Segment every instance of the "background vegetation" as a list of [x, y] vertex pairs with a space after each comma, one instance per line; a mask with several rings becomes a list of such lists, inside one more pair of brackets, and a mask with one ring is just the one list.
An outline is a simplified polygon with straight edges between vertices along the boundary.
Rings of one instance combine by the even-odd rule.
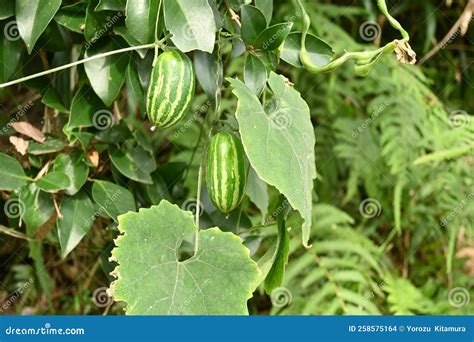
[[[290, 255], [283, 283], [270, 296], [260, 287], [249, 302], [250, 314], [474, 314], [474, 213], [473, 154], [474, 134], [473, 45], [474, 37], [471, 23], [474, 1], [397, 0], [388, 2], [390, 10], [410, 33], [412, 49], [418, 53], [419, 65], [403, 65], [388, 56], [365, 77], [357, 77], [349, 64], [332, 73], [316, 75], [282, 62], [277, 71], [286, 76], [309, 104], [316, 137], [316, 161], [318, 176], [315, 182], [311, 236], [313, 248], [306, 250], [301, 244], [299, 216], [290, 214]], [[153, 58], [152, 49], [141, 59], [136, 52], [111, 57], [107, 77], [117, 94], [107, 90], [99, 100], [90, 87], [101, 75], [82, 66], [0, 90], [0, 150], [18, 160], [29, 177], [40, 179], [47, 169], [51, 179], [18, 192], [0, 190], [0, 314], [123, 314], [123, 305], [112, 301], [104, 294], [112, 279], [109, 274], [115, 265], [108, 259], [117, 233], [117, 214], [158, 203], [164, 198], [188, 210], [202, 209], [201, 228], [217, 226], [240, 235], [256, 261], [261, 259], [278, 235], [274, 219], [278, 212], [278, 192], [271, 188], [267, 213], [246, 198], [241, 210], [227, 217], [217, 212], [204, 191], [199, 205], [196, 200], [199, 162], [203, 156], [206, 112], [212, 107], [201, 84], [198, 88], [191, 115], [180, 126], [164, 131], [151, 131], [151, 125], [143, 116], [143, 91]], [[85, 55], [146, 42], [130, 42], [124, 30], [124, 1], [65, 1], [33, 49], [15, 37], [13, 12], [0, 10], [0, 80], [4, 82], [74, 61]], [[379, 14], [374, 1], [323, 0], [305, 2], [312, 21], [311, 32], [327, 41], [336, 52], [361, 50], [389, 42], [399, 36]], [[76, 247], [57, 235], [62, 226], [74, 226], [77, 215], [90, 218], [91, 228]], [[300, 17], [293, 0], [274, 1], [274, 22], [294, 21], [294, 29], [302, 28]], [[230, 58], [230, 51], [222, 51], [224, 75], [242, 77], [245, 59]], [[231, 121], [237, 102], [225, 80], [220, 104], [224, 119]], [[80, 190], [91, 202], [77, 214], [64, 199]], [[84, 121], [90, 112], [97, 113], [91, 125]], [[13, 124], [25, 120], [38, 129]]]

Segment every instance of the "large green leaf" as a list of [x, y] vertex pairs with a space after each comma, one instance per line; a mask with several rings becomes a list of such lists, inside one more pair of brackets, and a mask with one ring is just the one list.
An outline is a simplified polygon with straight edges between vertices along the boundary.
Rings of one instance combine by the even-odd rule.
[[[308, 34], [306, 37], [306, 47], [309, 57], [315, 66], [322, 67], [329, 63], [334, 54], [332, 47], [318, 37]], [[294, 32], [289, 34], [284, 43], [280, 57], [286, 62], [297, 67], [303, 67], [299, 57], [301, 49], [301, 32]]]
[[[110, 106], [118, 96], [125, 78], [125, 74], [129, 60], [129, 54], [119, 54], [101, 58], [85, 63], [84, 67], [87, 75], [95, 92], [105, 104], [106, 106]], [[88, 57], [116, 49], [120, 47], [118, 44], [110, 43], [105, 45], [95, 46], [86, 51], [85, 57]]]
[[115, 220], [116, 220], [119, 215], [136, 210], [135, 203], [133, 196], [128, 189], [113, 183], [105, 181], [95, 180], [92, 189], [92, 195], [94, 200], [107, 215]]
[[126, 7], [126, 18], [125, 23], [129, 34], [140, 44], [152, 43], [155, 38], [156, 19], [158, 14], [159, 0], [128, 0]]
[[54, 18], [57, 23], [75, 32], [79, 33], [83, 33], [86, 20], [86, 12], [87, 4], [83, 3], [77, 3], [72, 5], [64, 6], [58, 11]]
[[246, 193], [249, 197], [251, 201], [255, 204], [260, 211], [262, 215], [262, 221], [264, 220], [268, 210], [269, 201], [268, 188], [267, 184], [260, 179], [253, 168], [250, 167], [246, 189]]
[[31, 53], [36, 42], [58, 10], [61, 4], [61, 0], [17, 0], [15, 14], [19, 32], [27, 47], [28, 53]]
[[262, 11], [268, 23], [271, 21], [273, 12], [273, 0], [255, 0], [255, 6]]
[[201, 86], [210, 99], [214, 102], [216, 102], [223, 80], [223, 68], [222, 61], [218, 57], [216, 53], [210, 54], [206, 52], [196, 51], [193, 55], [194, 59], [195, 71], [198, 81]]
[[[95, 11], [95, 8], [98, 6], [99, 2], [98, 0], [90, 0], [87, 7], [86, 12], [85, 22], [84, 35], [87, 41], [93, 43], [107, 34], [114, 24], [118, 22], [123, 16], [122, 12], [102, 11]], [[86, 45], [86, 50], [90, 46]]]
[[129, 213], [119, 217], [119, 230], [123, 234], [116, 239], [116, 247], [112, 252], [112, 256], [120, 264], [113, 273], [118, 278], [110, 287], [115, 300], [127, 302], [126, 314], [191, 315], [217, 315], [228, 314], [241, 315], [248, 314], [247, 302], [258, 284], [259, 269], [238, 237], [215, 228], [199, 231], [199, 247], [195, 255], [184, 261], [179, 260], [179, 248], [185, 239], [191, 239], [195, 230], [192, 212], [186, 212], [164, 200], [160, 204], [149, 209], [141, 209], [139, 213]]
[[249, 54], [246, 59], [244, 70], [244, 80], [246, 85], [259, 97], [265, 87], [267, 80], [267, 73], [266, 68], [263, 62], [257, 57], [251, 54]]
[[84, 163], [83, 159], [75, 155], [65, 154], [64, 153], [58, 155], [54, 161], [53, 170], [65, 173], [69, 177], [70, 184], [65, 190], [66, 194], [71, 195], [71, 196], [77, 193], [84, 184], [86, 183], [89, 171], [88, 166]]
[[[126, 2], [126, 0], [99, 0], [99, 2], [95, 9], [95, 11], [101, 11], [108, 10], [121, 11], [125, 10]], [[137, 2], [139, 1], [134, 1]]]
[[80, 128], [93, 126], [93, 122], [94, 114], [100, 111], [105, 110], [105, 106], [94, 92], [92, 88], [87, 85], [83, 85], [76, 93], [72, 101], [68, 124], [65, 126], [65, 130], [69, 131], [75, 128]]
[[[14, 73], [21, 59], [21, 55], [23, 44], [19, 39], [16, 39], [15, 33], [16, 27], [10, 26], [15, 23], [11, 21], [6, 24], [7, 25], [0, 24], [0, 33], [3, 33], [0, 37], [0, 83], [6, 82]], [[8, 30], [15, 30], [9, 33]]]
[[40, 155], [54, 153], [62, 150], [66, 145], [64, 141], [51, 136], [47, 136], [46, 142], [41, 143], [34, 141], [30, 141], [28, 148], [28, 153], [31, 155]]
[[274, 95], [273, 101], [274, 105], [267, 114], [257, 98], [251, 90], [240, 81], [232, 79], [230, 81], [239, 100], [236, 115], [239, 125], [244, 147], [250, 162], [260, 178], [276, 188], [285, 195], [293, 208], [299, 211], [304, 220], [303, 229], [303, 244], [307, 245], [310, 236], [313, 180], [316, 176], [314, 149], [315, 141], [314, 130], [310, 118], [309, 108], [298, 92], [288, 85], [284, 78], [272, 72], [269, 78], [269, 85]]
[[27, 233], [32, 237], [34, 237], [35, 230], [45, 224], [50, 219], [54, 212], [54, 205], [52, 195], [41, 191], [36, 185], [35, 183], [31, 183], [21, 189], [20, 197], [20, 201], [24, 207], [24, 212], [22, 216], [22, 219], [25, 223], [27, 227]]
[[18, 189], [24, 185], [29, 178], [25, 174], [23, 169], [19, 162], [14, 158], [0, 152], [0, 190], [4, 190], [11, 191]]
[[286, 22], [284, 23], [277, 24], [269, 27], [260, 34], [256, 39], [254, 43], [254, 48], [270, 51], [277, 49], [284, 41], [290, 32], [293, 24], [292, 22]]
[[113, 145], [109, 145], [109, 156], [114, 166], [125, 176], [135, 181], [147, 184], [152, 184], [152, 179], [150, 174], [156, 169], [156, 162], [152, 155], [140, 146], [134, 146], [129, 140], [119, 148]]
[[257, 37], [266, 29], [267, 25], [266, 19], [263, 13], [257, 8], [253, 6], [247, 5], [243, 5], [241, 8], [241, 20], [242, 24], [241, 31], [241, 36], [244, 42], [248, 45], [252, 45]]
[[54, 171], [45, 175], [39, 179], [36, 183], [38, 187], [42, 190], [46, 192], [55, 193], [61, 190], [67, 189], [70, 185], [70, 181], [68, 177], [65, 173], [61, 172]]
[[61, 201], [60, 211], [63, 217], [58, 219], [57, 222], [58, 235], [61, 248], [61, 255], [63, 259], [71, 252], [89, 231], [95, 217], [94, 207], [88, 196], [82, 191], [71, 197], [67, 196]]
[[173, 43], [183, 52], [188, 52], [196, 49], [211, 53], [214, 49], [216, 26], [212, 9], [206, 0], [164, 0], [164, 11], [166, 28], [173, 34], [172, 39]]

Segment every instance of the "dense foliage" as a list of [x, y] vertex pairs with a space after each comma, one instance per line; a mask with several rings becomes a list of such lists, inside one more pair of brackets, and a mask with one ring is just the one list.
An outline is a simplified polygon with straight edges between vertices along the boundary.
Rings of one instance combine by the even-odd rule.
[[439, 2], [433, 1], [171, 0], [5, 0], [0, 10], [0, 257], [0, 314], [292, 314], [473, 314], [474, 302], [474, 204], [473, 164], [474, 137], [472, 69], [472, 35], [473, 0]]

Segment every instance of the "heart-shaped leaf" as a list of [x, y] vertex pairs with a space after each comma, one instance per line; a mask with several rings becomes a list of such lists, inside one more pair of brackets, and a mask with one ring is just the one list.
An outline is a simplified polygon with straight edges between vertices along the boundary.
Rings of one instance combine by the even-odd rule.
[[113, 273], [118, 279], [110, 285], [114, 300], [127, 302], [126, 314], [144, 315], [148, 314], [167, 315], [241, 315], [248, 314], [247, 303], [257, 285], [257, 280], [260, 272], [256, 264], [249, 256], [249, 252], [238, 237], [231, 233], [226, 233], [217, 228], [199, 231], [199, 247], [195, 255], [184, 261], [180, 261], [179, 248], [185, 239], [191, 238], [196, 229], [191, 212], [186, 212], [163, 199], [160, 204], [147, 209], [141, 209], [139, 213], [129, 213], [119, 217], [119, 229], [122, 234], [115, 241], [117, 246], [112, 252], [113, 259], [120, 263]]
[[281, 193], [285, 195], [293, 208], [299, 211], [304, 220], [303, 229], [303, 244], [307, 244], [309, 240], [312, 214], [312, 198], [313, 180], [316, 176], [314, 148], [315, 148], [315, 137], [308, 106], [299, 93], [288, 84], [283, 77], [271, 72], [269, 79], [269, 85], [274, 95], [273, 100], [274, 108], [268, 108], [268, 115], [254, 93], [241, 81], [234, 79], [229, 80], [239, 101], [236, 114], [243, 143], [246, 154], [252, 166], [260, 178], [269, 184], [275, 186]]

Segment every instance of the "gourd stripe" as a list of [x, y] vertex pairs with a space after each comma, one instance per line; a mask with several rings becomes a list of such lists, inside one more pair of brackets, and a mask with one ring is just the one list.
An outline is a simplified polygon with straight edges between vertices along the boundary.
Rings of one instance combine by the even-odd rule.
[[231, 206], [233, 207], [237, 205], [239, 201], [241, 195], [240, 186], [241, 179], [240, 178], [239, 156], [237, 148], [237, 143], [236, 138], [232, 137], [231, 138], [231, 145], [233, 154], [232, 158], [233, 164], [232, 170], [235, 177], [235, 182], [233, 182], [234, 189], [232, 189], [233, 193], [232, 203]]
[[162, 95], [163, 97], [158, 110], [158, 117], [159, 115], [158, 121], [161, 127], [166, 127], [166, 123], [172, 116], [171, 107], [170, 109], [171, 101], [170, 102], [171, 94], [171, 90], [173, 82], [171, 75], [174, 75], [175, 69], [177, 62], [174, 60], [175, 54], [174, 50], [168, 53], [168, 55], [164, 56], [166, 59], [165, 70], [162, 70], [163, 74], [165, 71], [167, 74], [165, 79], [167, 80], [165, 91]]
[[[182, 119], [187, 110], [188, 105], [192, 96], [190, 89], [190, 87], [185, 85], [191, 85], [192, 81], [192, 65], [187, 57], [183, 58], [183, 55], [179, 54], [179, 59], [182, 61], [178, 64], [180, 65], [178, 77], [179, 82], [179, 86], [176, 91], [175, 98], [170, 111], [172, 113], [171, 118], [172, 120], [166, 125], [171, 126], [177, 122]], [[183, 99], [183, 94], [185, 91], [187, 95], [185, 99]]]
[[148, 101], [149, 105], [147, 109], [148, 115], [151, 120], [155, 125], [156, 121], [157, 111], [153, 110], [156, 108], [156, 94], [158, 90], [163, 86], [164, 77], [164, 73], [162, 72], [163, 58], [158, 58], [158, 62], [155, 66], [152, 71], [152, 76], [150, 80], [151, 83], [149, 87], [148, 94]]

